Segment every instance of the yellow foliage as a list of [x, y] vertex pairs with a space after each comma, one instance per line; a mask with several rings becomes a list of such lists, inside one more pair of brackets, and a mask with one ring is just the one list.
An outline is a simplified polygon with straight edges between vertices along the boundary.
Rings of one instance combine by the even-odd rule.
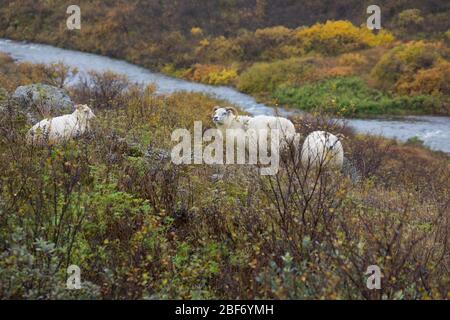
[[314, 50], [328, 54], [335, 54], [370, 47], [374, 47], [392, 42], [394, 38], [392, 34], [384, 30], [377, 35], [365, 27], [358, 28], [348, 21], [340, 21], [328, 21], [324, 24], [318, 23], [310, 27], [301, 29], [297, 33], [297, 37], [302, 44], [309, 50]]
[[423, 41], [413, 41], [396, 47], [384, 54], [380, 60], [375, 66], [372, 71], [372, 75], [380, 87], [387, 89], [395, 89], [395, 91], [402, 93], [431, 93], [435, 94], [439, 92], [443, 93], [448, 92], [448, 78], [447, 74], [448, 70], [448, 58], [450, 53], [447, 47], [442, 43], [431, 43]]
[[189, 79], [195, 81], [215, 85], [228, 85], [232, 83], [238, 76], [236, 68], [228, 68], [218, 65], [203, 65], [199, 64], [194, 66], [193, 71], [186, 75]]
[[191, 31], [191, 35], [195, 36], [199, 36], [203, 34], [203, 30], [201, 28], [197, 27], [192, 27], [190, 33]]

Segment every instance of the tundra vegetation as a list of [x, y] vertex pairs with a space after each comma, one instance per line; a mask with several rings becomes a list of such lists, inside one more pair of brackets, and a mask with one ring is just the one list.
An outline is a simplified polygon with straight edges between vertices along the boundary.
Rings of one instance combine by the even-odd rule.
[[[133, 299], [143, 298], [292, 299], [444, 299], [448, 297], [450, 169], [448, 155], [428, 150], [413, 140], [404, 144], [374, 136], [361, 135], [326, 117], [317, 115], [297, 117], [292, 119], [303, 140], [312, 131], [325, 131], [344, 135], [345, 156], [360, 176], [355, 182], [346, 176], [319, 170], [309, 175], [303, 167], [293, 166], [288, 154], [283, 160], [282, 169], [274, 176], [260, 176], [245, 166], [226, 166], [222, 179], [213, 178], [219, 168], [205, 165], [174, 165], [170, 162], [171, 134], [177, 128], [192, 129], [194, 121], [202, 121], [205, 127], [213, 127], [210, 110], [216, 105], [229, 105], [200, 94], [182, 93], [158, 96], [152, 86], [143, 88], [118, 75], [92, 73], [93, 81], [66, 88], [74, 102], [89, 105], [97, 117], [86, 136], [56, 145], [37, 146], [26, 144], [26, 134], [31, 126], [19, 104], [10, 98], [16, 87], [29, 83], [60, 84], [63, 88], [72, 71], [62, 65], [13, 64], [7, 56], [1, 56], [0, 73], [1, 100], [0, 137], [0, 297], [26, 299], [98, 298]], [[381, 291], [366, 288], [366, 268], [374, 264], [380, 267], [383, 275]], [[82, 290], [66, 290], [67, 267], [74, 264], [81, 268]]]
[[200, 0], [169, 2], [154, 0], [125, 1], [119, 0], [99, 3], [86, 0], [77, 1], [82, 13], [81, 30], [68, 31], [66, 27], [67, 2], [62, 0], [50, 1], [12, 0], [0, 8], [0, 37], [34, 41], [116, 57], [174, 76], [215, 85], [231, 85], [266, 102], [354, 117], [361, 117], [388, 114], [450, 114], [450, 67], [448, 46], [450, 39], [450, 12], [447, 0], [425, 1], [382, 0], [377, 2], [381, 9], [382, 31], [371, 32], [366, 26], [368, 1], [354, 0], [319, 1], [261, 0], [216, 1]]

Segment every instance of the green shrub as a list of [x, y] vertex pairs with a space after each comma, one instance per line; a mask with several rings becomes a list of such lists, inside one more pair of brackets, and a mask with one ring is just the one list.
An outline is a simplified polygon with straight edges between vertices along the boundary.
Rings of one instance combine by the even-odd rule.
[[335, 114], [346, 116], [355, 116], [385, 114], [403, 114], [407, 112], [420, 114], [421, 113], [431, 113], [440, 111], [441, 104], [439, 100], [430, 96], [400, 97], [391, 97], [375, 89], [370, 88], [363, 80], [355, 77], [345, 77], [326, 80], [300, 87], [282, 87], [275, 91], [274, 98], [281, 104], [286, 104], [308, 111], [320, 110]]
[[279, 86], [283, 84], [299, 82], [311, 72], [312, 66], [303, 59], [291, 58], [292, 59], [282, 60], [270, 63], [256, 63], [239, 76], [237, 83], [237, 88], [241, 91], [249, 93], [269, 93], [274, 91]]

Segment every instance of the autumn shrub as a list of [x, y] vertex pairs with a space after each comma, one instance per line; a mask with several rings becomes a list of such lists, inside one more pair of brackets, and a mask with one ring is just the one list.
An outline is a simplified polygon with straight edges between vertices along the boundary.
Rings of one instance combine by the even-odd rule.
[[387, 44], [393, 41], [394, 37], [387, 31], [382, 31], [378, 34], [375, 34], [365, 27], [357, 28], [351, 22], [345, 21], [328, 21], [324, 24], [318, 23], [310, 27], [303, 28], [298, 31], [296, 35], [302, 46], [308, 51], [314, 51], [330, 55], [335, 55], [341, 53]]
[[196, 58], [202, 62], [210, 63], [215, 64], [224, 64], [239, 60], [241, 53], [241, 49], [239, 45], [235, 42], [233, 38], [225, 38], [223, 35], [218, 37], [209, 39], [202, 39], [194, 50]]
[[228, 68], [218, 65], [196, 65], [184, 76], [187, 78], [194, 81], [214, 85], [230, 85], [235, 81], [238, 76], [236, 69], [232, 67]]
[[338, 59], [339, 64], [343, 66], [358, 67], [365, 65], [368, 62], [366, 58], [362, 54], [356, 53], [345, 53], [347, 54], [342, 54]]
[[79, 81], [74, 88], [75, 94], [77, 97], [79, 103], [85, 103], [93, 106], [96, 108], [112, 108], [121, 105], [121, 98], [126, 90], [128, 89], [131, 84], [126, 76], [117, 74], [109, 71], [103, 73], [95, 71], [90, 71], [87, 76]]
[[377, 82], [378, 86], [386, 90], [415, 94], [430, 93], [447, 94], [439, 89], [442, 87], [445, 91], [447, 86], [434, 82], [439, 86], [433, 91], [428, 88], [424, 82], [425, 88], [417, 87], [422, 81], [419, 79], [411, 88], [409, 83], [414, 82], [416, 77], [422, 78], [425, 77], [433, 77], [432, 74], [436, 73], [443, 77], [442, 81], [445, 81], [447, 66], [446, 60], [449, 58], [449, 52], [447, 47], [441, 43], [431, 43], [423, 41], [417, 41], [408, 43], [396, 47], [387, 52], [374, 67], [371, 74]]
[[268, 61], [298, 57], [304, 53], [300, 47], [297, 44], [294, 30], [282, 26], [270, 27], [272, 28], [257, 29], [254, 34], [257, 47], [262, 49], [260, 52], [258, 59]]
[[13, 91], [19, 84], [23, 85], [37, 83], [42, 83], [62, 88], [66, 85], [76, 76], [78, 72], [76, 68], [72, 68], [62, 63], [55, 63], [47, 65], [43, 64], [34, 64], [25, 62], [16, 64], [12, 58], [5, 54], [0, 54], [0, 85], [4, 87], [7, 91]]
[[399, 93], [415, 95], [420, 94], [427, 94], [435, 96], [450, 96], [450, 61], [439, 61], [432, 67], [428, 69], [420, 69], [411, 81], [399, 81], [397, 84], [396, 89]]
[[416, 33], [419, 31], [423, 30], [425, 20], [421, 12], [421, 10], [417, 9], [406, 9], [398, 14], [396, 18], [393, 23], [395, 27], [394, 30], [395, 33], [403, 37], [411, 36], [411, 33]]

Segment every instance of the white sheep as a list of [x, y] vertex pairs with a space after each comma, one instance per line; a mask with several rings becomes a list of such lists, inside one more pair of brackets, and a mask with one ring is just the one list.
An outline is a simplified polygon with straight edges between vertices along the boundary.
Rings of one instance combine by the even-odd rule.
[[313, 168], [317, 169], [319, 168], [337, 170], [341, 170], [343, 165], [344, 155], [343, 147], [337, 136], [324, 131], [315, 131], [307, 136], [304, 142], [301, 153], [301, 163], [306, 168]]
[[290, 120], [282, 117], [269, 116], [261, 115], [253, 117], [247, 116], [239, 116], [236, 110], [232, 107], [226, 108], [216, 106], [213, 111], [212, 119], [218, 129], [222, 132], [222, 136], [226, 137], [226, 129], [242, 130], [244, 134], [250, 130], [253, 130], [257, 133], [265, 130], [266, 134], [272, 130], [279, 130], [279, 144], [280, 150], [286, 150], [290, 143], [295, 143], [299, 141], [300, 135], [296, 133], [294, 125]]
[[71, 114], [45, 119], [34, 125], [27, 133], [27, 142], [31, 144], [60, 143], [80, 136], [90, 129], [90, 121], [95, 118], [95, 116], [91, 109], [86, 105], [77, 105], [75, 111]]
[[213, 110], [212, 119], [218, 130], [222, 133], [222, 137], [226, 137], [226, 130], [231, 129], [237, 130], [241, 130], [245, 131], [247, 125], [251, 117], [247, 116], [239, 116], [235, 108], [230, 107], [226, 108], [221, 107], [217, 106]]

